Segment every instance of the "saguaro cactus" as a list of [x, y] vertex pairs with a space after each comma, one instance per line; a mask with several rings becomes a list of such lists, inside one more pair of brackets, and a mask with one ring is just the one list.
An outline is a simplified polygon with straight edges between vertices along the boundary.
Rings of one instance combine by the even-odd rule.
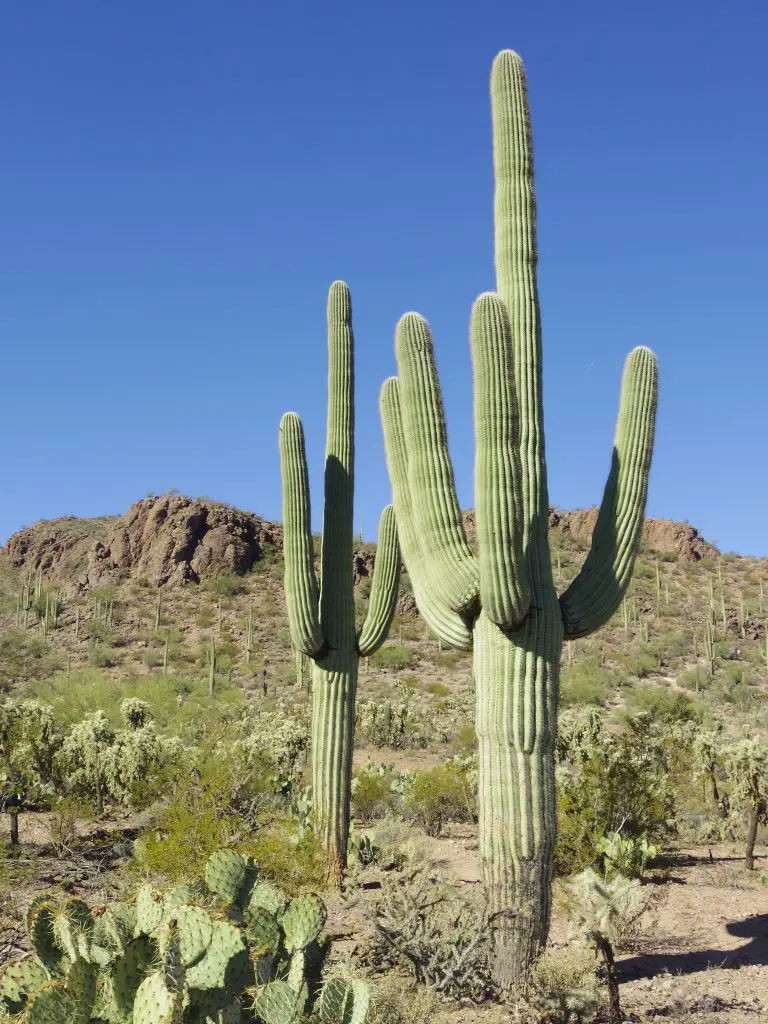
[[399, 535], [418, 606], [434, 634], [458, 649], [474, 649], [479, 754], [480, 852], [493, 911], [496, 979], [502, 991], [523, 988], [529, 967], [547, 939], [555, 826], [554, 769], [559, 667], [563, 640], [584, 636], [604, 624], [618, 608], [630, 579], [643, 520], [654, 433], [657, 386], [656, 358], [646, 347], [633, 350], [626, 363], [611, 467], [589, 554], [579, 574], [559, 599], [553, 585], [548, 540], [548, 501], [543, 425], [540, 324], [536, 280], [535, 210], [531, 134], [523, 64], [513, 51], [502, 51], [494, 62], [491, 80], [495, 175], [496, 294], [483, 294], [474, 305], [471, 322], [476, 444], [475, 487], [477, 555], [470, 549], [459, 512], [429, 328], [425, 320], [412, 312], [401, 318], [396, 335], [398, 375], [383, 384], [381, 408]]
[[334, 282], [328, 296], [328, 335], [329, 369], [324, 521], [319, 589], [315, 570], [310, 520], [310, 500], [303, 430], [299, 417], [293, 412], [285, 413], [280, 426], [280, 446], [283, 493], [285, 588], [293, 646], [313, 660], [313, 812], [328, 854], [331, 879], [339, 881], [345, 864], [349, 826], [349, 807], [358, 659], [374, 653], [385, 640], [394, 612], [399, 580], [400, 557], [394, 511], [389, 505], [381, 516], [378, 547], [367, 618], [360, 634], [356, 632], [353, 583], [354, 405], [353, 341], [351, 299], [346, 283]]

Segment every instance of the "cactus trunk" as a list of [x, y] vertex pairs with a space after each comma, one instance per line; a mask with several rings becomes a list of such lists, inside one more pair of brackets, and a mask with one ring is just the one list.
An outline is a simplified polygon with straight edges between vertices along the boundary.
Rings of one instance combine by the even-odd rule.
[[355, 717], [355, 702], [358, 668], [358, 655], [334, 651], [321, 662], [313, 664], [313, 718], [312, 737], [313, 812], [318, 831], [329, 861], [329, 874], [332, 884], [338, 884], [341, 880], [345, 864], [349, 827], [349, 811]]
[[479, 760], [479, 835], [482, 870], [491, 910], [494, 942], [494, 977], [502, 992], [522, 990], [526, 971], [546, 943], [549, 923], [552, 869], [555, 835], [554, 748], [556, 732], [556, 700], [563, 629], [557, 601], [549, 600], [529, 615], [522, 627], [512, 634], [501, 631], [482, 611], [475, 626], [473, 668], [476, 690], [476, 725]]

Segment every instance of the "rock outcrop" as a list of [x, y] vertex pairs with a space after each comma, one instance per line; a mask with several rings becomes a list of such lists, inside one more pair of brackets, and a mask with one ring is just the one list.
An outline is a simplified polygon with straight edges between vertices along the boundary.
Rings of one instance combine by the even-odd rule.
[[[660, 519], [646, 518], [643, 530], [643, 542], [647, 549], [659, 553], [673, 553], [684, 561], [696, 562], [704, 558], [718, 556], [718, 550], [703, 538], [697, 529], [689, 524]], [[589, 545], [597, 519], [598, 509], [594, 507], [588, 509], [568, 511], [553, 508], [549, 509], [549, 530], [558, 529], [567, 536]], [[474, 544], [476, 534], [474, 509], [463, 513], [464, 523], [470, 542]]]
[[263, 520], [256, 515], [203, 499], [193, 499], [176, 495], [144, 499], [131, 506], [123, 516], [104, 520], [65, 519], [38, 524], [14, 534], [2, 552], [12, 565], [43, 572], [46, 577], [81, 591], [136, 576], [158, 586], [188, 582], [197, 583], [225, 572], [243, 575], [262, 557], [267, 546], [282, 548], [282, 530], [279, 525]]
[[[122, 516], [97, 519], [66, 518], [38, 523], [13, 535], [0, 555], [14, 566], [43, 574], [66, 590], [76, 592], [135, 577], [157, 586], [202, 582], [227, 571], [242, 576], [269, 550], [282, 550], [282, 526], [254, 515], [210, 500], [167, 495], [138, 501]], [[716, 550], [688, 523], [650, 519], [645, 522], [643, 539], [650, 551], [672, 552], [685, 561], [695, 561], [718, 554]], [[596, 508], [569, 512], [551, 508], [548, 526], [584, 543], [589, 543], [597, 516]], [[367, 544], [355, 552], [353, 569], [355, 584], [371, 576], [375, 550]], [[475, 537], [474, 511], [464, 512], [465, 527], [472, 543]]]

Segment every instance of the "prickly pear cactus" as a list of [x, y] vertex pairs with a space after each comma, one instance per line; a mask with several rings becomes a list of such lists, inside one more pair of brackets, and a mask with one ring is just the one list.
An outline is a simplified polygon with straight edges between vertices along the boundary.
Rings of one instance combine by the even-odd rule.
[[309, 893], [288, 901], [270, 883], [258, 880], [258, 867], [251, 859], [223, 849], [212, 856], [205, 867], [205, 883], [184, 884], [163, 892], [149, 884], [138, 888], [133, 906], [118, 904], [92, 912], [83, 901], [70, 897], [35, 899], [27, 912], [27, 933], [36, 959], [8, 965], [0, 979], [0, 1020], [31, 1024], [292, 1024], [306, 1020], [328, 1024], [364, 1024], [368, 993], [364, 983], [333, 981], [322, 986], [322, 972], [329, 945], [320, 935], [327, 915], [321, 898]]

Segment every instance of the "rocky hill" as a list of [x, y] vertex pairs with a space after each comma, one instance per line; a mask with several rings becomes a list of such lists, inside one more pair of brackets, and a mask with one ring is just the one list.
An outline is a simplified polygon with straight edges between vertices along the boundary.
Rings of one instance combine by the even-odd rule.
[[[227, 572], [244, 577], [268, 551], [282, 551], [282, 526], [247, 512], [209, 500], [174, 496], [163, 496], [138, 500], [123, 516], [97, 519], [66, 518], [39, 522], [14, 534], [0, 553], [0, 559], [15, 568], [41, 574], [70, 595], [130, 579], [143, 580], [155, 587], [204, 582]], [[673, 553], [682, 561], [695, 562], [719, 553], [691, 525], [649, 518], [645, 524], [643, 539], [647, 550], [659, 553]], [[596, 508], [575, 511], [549, 510], [550, 529], [557, 529], [563, 537], [588, 545], [597, 517]], [[373, 561], [371, 546], [362, 545], [355, 555], [355, 577], [368, 577]], [[474, 538], [474, 511], [463, 515], [470, 540]]]

